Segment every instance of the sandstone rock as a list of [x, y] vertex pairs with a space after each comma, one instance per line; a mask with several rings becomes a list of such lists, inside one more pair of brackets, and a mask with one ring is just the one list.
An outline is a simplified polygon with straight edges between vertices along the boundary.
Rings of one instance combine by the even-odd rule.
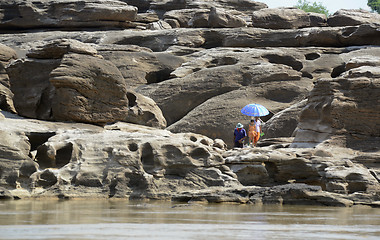
[[2, 187], [0, 187], [0, 199], [4, 200], [5, 199], [13, 199], [13, 194], [12, 196], [11, 192], [6, 189]]
[[294, 29], [306, 27], [310, 27], [310, 18], [307, 13], [302, 10], [295, 8], [276, 8], [272, 9], [266, 8], [253, 12], [252, 19], [252, 23], [253, 27], [263, 28], [278, 29]]
[[97, 50], [88, 44], [85, 44], [76, 40], [70, 39], [60, 39], [58, 40], [54, 40], [44, 45], [41, 45], [27, 53], [26, 56], [30, 58], [45, 59], [61, 59], [65, 54], [70, 53], [75, 53], [93, 56], [97, 56]]
[[254, 11], [264, 8], [268, 8], [266, 4], [259, 2], [247, 0], [235, 0], [231, 1], [221, 0], [212, 1], [208, 0], [199, 1], [185, 0], [179, 0], [163, 1], [159, 0], [143, 1], [127, 0], [123, 0], [130, 5], [138, 7], [139, 11], [145, 12], [146, 11], [153, 11], [157, 13], [161, 16], [167, 12], [172, 10], [187, 9], [210, 9], [211, 7], [215, 7], [224, 9], [229, 10], [236, 10], [244, 14], [249, 14]]
[[[157, 14], [155, 13], [149, 12], [145, 12], [147, 13], [138, 13], [136, 16], [135, 20], [136, 22], [151, 23], [156, 22], [160, 20]], [[133, 6], [137, 6], [138, 5], [131, 4], [127, 2], [128, 4]], [[140, 8], [139, 9], [140, 11]]]
[[322, 142], [335, 135], [347, 135], [347, 139], [343, 140], [344, 144], [350, 143], [355, 148], [353, 142], [355, 142], [353, 135], [357, 134], [367, 136], [379, 136], [379, 128], [380, 124], [378, 120], [379, 116], [378, 104], [372, 104], [377, 101], [379, 93], [378, 85], [378, 67], [367, 67], [363, 66], [351, 70], [342, 74], [341, 77], [332, 80], [330, 79], [319, 80], [310, 95], [308, 104], [302, 112], [300, 116], [300, 121], [293, 146], [311, 146]]
[[307, 12], [308, 15], [310, 20], [310, 27], [324, 27], [328, 26], [327, 21], [327, 16], [324, 14], [311, 12]]
[[260, 149], [243, 149], [239, 151], [229, 151], [224, 154], [227, 166], [235, 173], [242, 184], [250, 186], [255, 185], [264, 186], [282, 183], [290, 182], [321, 186], [323, 190], [337, 194], [348, 194], [356, 192], [360, 193], [364, 192], [369, 193], [379, 191], [379, 182], [372, 175], [371, 171], [366, 167], [349, 161], [348, 158], [352, 157], [352, 151], [341, 149], [335, 152], [319, 148], [315, 150], [307, 150], [285, 149], [270, 150], [262, 148]]
[[[204, 136], [192, 134], [185, 138], [180, 135], [175, 135], [166, 131], [119, 123], [107, 126], [105, 131], [101, 132], [66, 131], [51, 138], [43, 146], [55, 149], [53, 158], [56, 162], [64, 152], [59, 152], [62, 148], [61, 141], [72, 144], [71, 153], [68, 157], [66, 164], [60, 167], [56, 177], [62, 176], [66, 182], [73, 182], [83, 187], [108, 189], [105, 194], [110, 194], [109, 187], [115, 183], [113, 195], [121, 197], [125, 196], [142, 197], [138, 194], [147, 194], [153, 196], [157, 194], [171, 195], [169, 191], [177, 191], [183, 188], [189, 188], [212, 185], [223, 185], [237, 181], [224, 175], [221, 171], [212, 168], [223, 164], [222, 157], [212, 149], [213, 141], [209, 139], [211, 146], [205, 145]], [[100, 147], [96, 147], [88, 139], [96, 140]], [[38, 163], [45, 153], [41, 152], [41, 154], [37, 159]], [[75, 175], [69, 173], [74, 169], [78, 169]], [[105, 159], [106, 155], [110, 157]]]
[[3, 17], [0, 21], [0, 28], [7, 29], [49, 28], [53, 28], [103, 27], [125, 27], [124, 22], [134, 20], [137, 12], [137, 8], [120, 1], [95, 0], [89, 1], [67, 1], [59, 0], [51, 1], [47, 0], [33, 1], [22, 1], [18, 0], [14, 1], [1, 2], [0, 8], [3, 12]]
[[345, 69], [346, 71], [363, 66], [370, 66], [374, 67], [376, 66], [380, 66], [380, 57], [373, 56], [369, 55], [365, 56], [360, 56], [352, 58], [345, 64]]
[[159, 20], [159, 21], [152, 23], [150, 23], [147, 27], [148, 29], [153, 30], [157, 30], [170, 29], [172, 28], [170, 24], [162, 20]]
[[199, 47], [209, 48], [220, 47], [250, 47], [252, 48], [263, 47], [341, 47], [356, 46], [379, 45], [379, 32], [375, 25], [359, 25], [361, 26], [341, 27], [305, 28], [301, 29], [287, 29], [275, 30], [255, 28], [232, 28], [196, 29], [186, 28], [156, 31], [135, 31], [130, 30], [118, 31], [112, 31], [74, 32], [64, 32], [60, 31], [52, 32], [38, 32], [23, 34], [0, 35], [1, 42], [14, 49], [23, 56], [24, 52], [36, 48], [36, 44], [41, 45], [40, 39], [75, 39], [81, 42], [122, 45], [136, 45], [149, 48], [154, 51], [164, 51], [172, 46]]
[[6, 71], [6, 65], [13, 60], [17, 58], [17, 56], [16, 52], [12, 49], [2, 44], [0, 44], [0, 109], [2, 109], [6, 111], [14, 112], [15, 113], [16, 111], [13, 104], [13, 94], [10, 90], [9, 88], [10, 88], [9, 78]]
[[198, 12], [194, 13], [193, 17], [190, 19], [188, 23], [189, 27], [198, 28], [205, 28], [209, 27], [209, 13], [208, 11], [206, 12]]
[[271, 119], [266, 122], [262, 128], [262, 131], [265, 133], [264, 138], [285, 137], [291, 137], [298, 124], [299, 120], [299, 115], [301, 111], [306, 105], [306, 100], [301, 101], [301, 102], [294, 105], [282, 111], [275, 114]]
[[[166, 126], [165, 120], [162, 116], [161, 112], [153, 101], [143, 96], [127, 90], [125, 81], [115, 65], [96, 54], [96, 50], [81, 43], [71, 40], [61, 40], [52, 42], [29, 54], [37, 59], [20, 60], [8, 68], [8, 72], [11, 78], [12, 90], [15, 94], [14, 100], [16, 108], [20, 115], [40, 119], [74, 121], [102, 124], [121, 120], [144, 124], [161, 128]], [[36, 69], [38, 74], [34, 74], [32, 81], [28, 81], [29, 85], [23, 84], [24, 80], [29, 78]]]
[[169, 19], [173, 19], [177, 21], [179, 23], [179, 27], [180, 27], [184, 28], [189, 27], [189, 23], [190, 21], [195, 15], [208, 13], [209, 11], [210, 10], [198, 9], [183, 9], [179, 10], [174, 10], [166, 12], [163, 17], [164, 19], [164, 21], [168, 21]]
[[380, 15], [376, 13], [371, 13], [365, 10], [342, 9], [341, 9], [336, 12], [328, 18], [328, 25], [333, 27], [342, 26], [355, 26], [365, 24], [375, 24], [379, 25], [380, 23]]
[[209, 27], [216, 28], [231, 28], [242, 27], [246, 26], [246, 22], [241, 18], [237, 16], [234, 16], [228, 13], [214, 7], [210, 9], [210, 11], [208, 21], [208, 23]]
[[51, 60], [41, 59], [32, 60], [30, 59], [20, 59], [11, 64], [7, 69], [7, 72], [10, 78], [11, 86], [11, 90], [14, 94], [13, 100], [14, 102], [15, 108], [19, 115], [27, 117], [49, 120], [53, 118], [51, 110], [51, 105], [54, 93], [54, 87], [47, 81], [52, 70], [59, 66], [60, 62], [60, 59], [49, 59]]
[[[77, 54], [66, 54], [62, 60], [61, 65], [50, 73], [49, 81], [55, 88], [55, 93], [52, 108], [54, 118], [58, 120], [72, 120], [82, 122], [101, 124], [123, 120], [136, 123], [141, 121], [148, 125], [159, 127], [163, 127], [166, 125], [165, 121], [162, 117], [158, 108], [154, 109], [155, 103], [147, 98], [127, 90], [124, 80], [121, 74], [114, 65], [107, 61], [94, 57], [85, 56]], [[70, 66], [78, 66], [75, 68], [70, 68]]]
[[127, 46], [121, 46], [118, 48], [110, 46], [104, 46], [104, 45], [97, 48], [99, 54], [103, 56], [107, 60], [111, 61], [119, 69], [123, 76], [128, 87], [134, 88], [140, 86], [140, 85], [156, 83], [164, 81], [170, 78], [171, 72], [181, 65], [184, 60], [182, 57], [177, 57], [167, 53], [154, 53], [149, 49]]

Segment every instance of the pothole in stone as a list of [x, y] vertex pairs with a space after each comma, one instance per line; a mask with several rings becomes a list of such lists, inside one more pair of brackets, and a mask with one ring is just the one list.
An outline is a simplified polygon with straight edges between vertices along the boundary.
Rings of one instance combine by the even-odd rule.
[[283, 56], [275, 54], [266, 54], [268, 55], [263, 55], [262, 57], [267, 59], [270, 63], [277, 64], [281, 64], [289, 66], [293, 69], [297, 71], [300, 71], [303, 67], [303, 63], [290, 56]]
[[212, 63], [206, 68], [211, 68], [221, 66], [229, 65], [233, 65], [237, 63], [239, 61], [235, 58], [231, 57], [220, 57], [222, 58], [217, 58], [213, 59], [210, 63]]
[[313, 79], [313, 75], [307, 72], [302, 72], [302, 77], [307, 77], [305, 78]]
[[336, 67], [332, 70], [331, 77], [334, 78], [338, 77], [340, 75], [344, 72], [345, 72], [345, 64], [343, 64], [341, 65]]
[[54, 132], [30, 132], [25, 135], [28, 137], [28, 138], [31, 145], [31, 151], [37, 150], [38, 147], [44, 143], [48, 141], [48, 139], [57, 134]]
[[51, 152], [49, 152], [49, 150], [48, 146], [44, 145], [39, 146], [37, 149], [36, 161], [42, 169], [47, 168], [61, 168], [70, 162], [72, 156], [73, 148], [73, 144], [71, 143], [67, 143], [62, 147], [57, 150], [56, 151], [55, 156], [52, 156]]
[[318, 53], [309, 53], [305, 55], [306, 60], [314, 60], [319, 58], [322, 56]]
[[170, 77], [172, 70], [170, 69], [162, 69], [162, 70], [150, 72], [146, 73], [145, 79], [146, 79], [148, 84], [163, 82], [164, 81], [170, 79]]

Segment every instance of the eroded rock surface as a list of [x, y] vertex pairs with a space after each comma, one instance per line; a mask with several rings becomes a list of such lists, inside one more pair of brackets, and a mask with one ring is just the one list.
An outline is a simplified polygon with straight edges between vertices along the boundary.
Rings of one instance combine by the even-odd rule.
[[41, 28], [65, 28], [88, 27], [110, 27], [127, 25], [125, 21], [131, 21], [135, 19], [137, 11], [136, 7], [128, 5], [121, 1], [94, 0], [88, 1], [44, 0], [34, 1], [14, 0], [16, 1], [1, 1], [0, 8], [3, 14], [0, 23], [0, 28], [5, 29], [18, 29]]
[[[378, 14], [357, 10], [341, 10], [329, 17], [296, 9], [268, 9], [265, 4], [253, 1], [128, 0], [120, 1], [94, 0], [76, 1], [3, 1], [0, 5], [0, 42], [0, 107], [3, 111], [0, 115], [0, 198], [7, 199], [29, 197], [103, 197], [163, 199], [186, 201], [293, 204], [314, 204], [340, 206], [351, 206], [355, 204], [377, 205], [380, 199], [379, 130], [379, 75], [380, 38]], [[231, 149], [233, 129], [237, 122], [248, 124], [250, 117], [241, 114], [240, 109], [250, 103], [258, 103], [268, 107], [270, 114], [264, 117], [264, 135], [256, 148]]]
[[[118, 69], [112, 62], [105, 60], [90, 46], [77, 41], [64, 39], [51, 42], [29, 53], [29, 59], [15, 61], [7, 70], [10, 77], [11, 88], [15, 95], [14, 99], [17, 112], [23, 116], [39, 119], [84, 122], [98, 124], [120, 121], [124, 121], [162, 128], [166, 126], [166, 122], [162, 115], [161, 111], [151, 99], [127, 89], [126, 82]], [[39, 74], [32, 75], [33, 71]], [[27, 81], [32, 76], [32, 81]]]

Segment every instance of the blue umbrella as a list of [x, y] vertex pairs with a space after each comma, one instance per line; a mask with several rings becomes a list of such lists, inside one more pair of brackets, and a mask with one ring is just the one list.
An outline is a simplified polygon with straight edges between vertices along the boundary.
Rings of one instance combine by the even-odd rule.
[[269, 111], [263, 106], [259, 104], [249, 104], [242, 108], [241, 113], [243, 113], [245, 115], [257, 117], [265, 116], [269, 114]]

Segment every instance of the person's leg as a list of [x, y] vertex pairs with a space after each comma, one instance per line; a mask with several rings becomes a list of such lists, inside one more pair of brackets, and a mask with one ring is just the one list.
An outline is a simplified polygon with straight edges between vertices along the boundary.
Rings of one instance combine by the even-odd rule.
[[249, 145], [252, 145], [254, 141], [254, 136], [253, 132], [249, 132], [249, 136], [248, 134], [249, 140]]
[[255, 131], [254, 142], [254, 143], [255, 148], [260, 137], [260, 134], [256, 132]]

